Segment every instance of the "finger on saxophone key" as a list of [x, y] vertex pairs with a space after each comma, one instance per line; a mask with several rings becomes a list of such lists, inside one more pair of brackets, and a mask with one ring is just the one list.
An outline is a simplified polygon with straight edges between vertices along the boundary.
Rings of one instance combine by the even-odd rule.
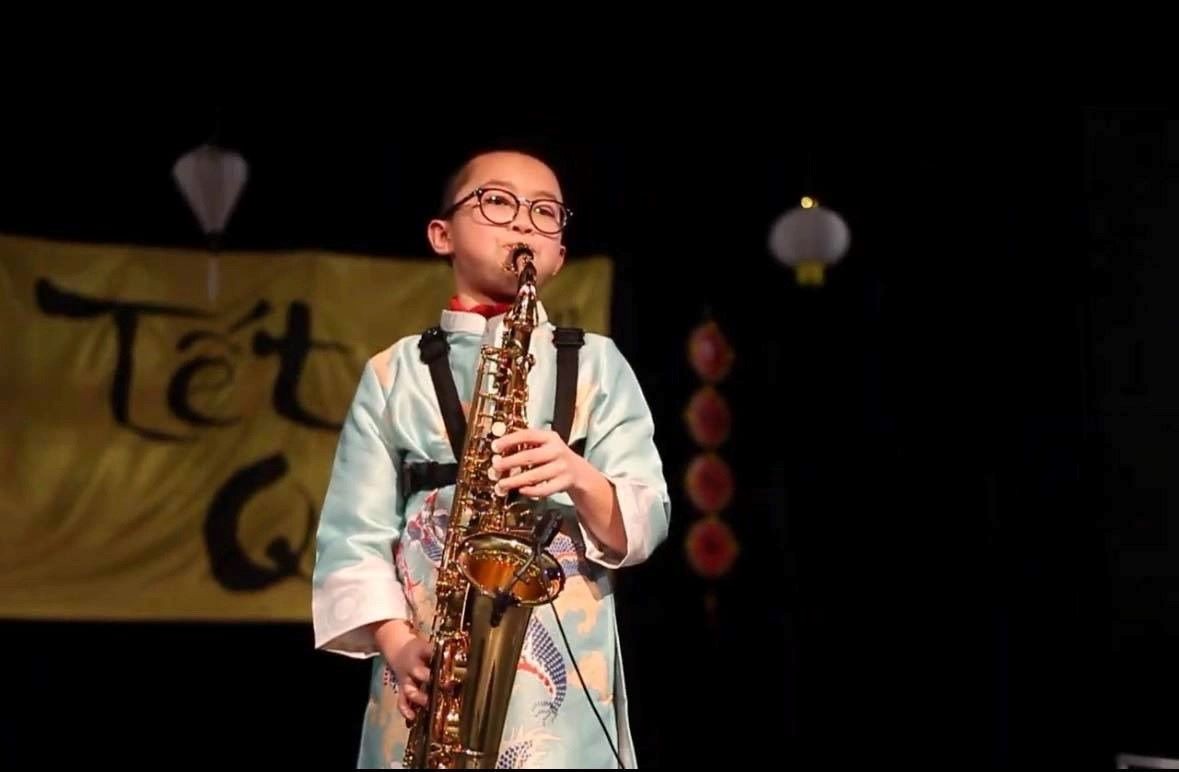
[[409, 702], [407, 692], [408, 684], [402, 684], [398, 696], [398, 708], [401, 713], [407, 720], [412, 721], [415, 716], [415, 712]]
[[414, 703], [423, 707], [428, 705], [428, 698], [425, 692], [414, 684], [411, 683], [406, 685], [405, 692], [407, 697]]

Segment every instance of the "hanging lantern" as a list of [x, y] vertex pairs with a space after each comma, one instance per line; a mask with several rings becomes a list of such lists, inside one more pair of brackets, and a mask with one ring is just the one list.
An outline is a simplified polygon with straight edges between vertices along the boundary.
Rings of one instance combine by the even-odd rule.
[[714, 452], [703, 452], [694, 457], [687, 467], [684, 478], [685, 489], [693, 506], [700, 512], [714, 514], [728, 507], [734, 495], [734, 480], [732, 472], [727, 462]]
[[[685, 542], [685, 549], [690, 567], [700, 576], [711, 579], [716, 579], [729, 573], [740, 551], [739, 546], [730, 526], [715, 515], [706, 515], [696, 520], [690, 527]], [[716, 604], [713, 597], [711, 603]]]
[[226, 227], [248, 179], [248, 165], [240, 154], [211, 143], [206, 143], [192, 149], [177, 160], [172, 170], [173, 176], [190, 209], [197, 220], [214, 254], [210, 256], [208, 286], [210, 301], [216, 297], [218, 286], [216, 252]]
[[803, 286], [818, 286], [824, 283], [826, 270], [843, 259], [850, 245], [850, 231], [844, 219], [835, 211], [819, 206], [818, 202], [809, 197], [804, 197], [800, 205], [784, 213], [775, 220], [770, 229], [768, 243], [770, 251], [777, 260], [793, 269], [798, 283]]
[[688, 342], [688, 356], [690, 364], [698, 376], [707, 383], [716, 383], [727, 377], [732, 367], [735, 356], [733, 349], [715, 321], [710, 320], [700, 324], [691, 332]]
[[699, 388], [690, 401], [684, 413], [684, 420], [693, 439], [700, 446], [710, 449], [718, 447], [728, 439], [731, 429], [731, 411], [727, 402], [712, 385], [706, 385]]

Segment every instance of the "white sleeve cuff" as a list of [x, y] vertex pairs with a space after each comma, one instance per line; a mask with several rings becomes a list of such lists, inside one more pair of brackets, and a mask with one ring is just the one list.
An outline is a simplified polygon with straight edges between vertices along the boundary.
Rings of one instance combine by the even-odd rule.
[[578, 523], [586, 548], [586, 559], [608, 568], [615, 569], [636, 565], [645, 561], [666, 538], [668, 533], [670, 510], [668, 501], [656, 490], [638, 481], [622, 478], [607, 477], [614, 489], [618, 503], [626, 536], [626, 553], [621, 555], [614, 551], [604, 549], [579, 518]]
[[388, 619], [405, 619], [409, 618], [408, 607], [402, 586], [396, 577], [393, 565], [387, 561], [371, 558], [338, 570], [328, 575], [320, 587], [313, 588], [312, 611], [316, 648], [358, 658], [372, 657], [379, 652], [369, 627], [371, 623]]

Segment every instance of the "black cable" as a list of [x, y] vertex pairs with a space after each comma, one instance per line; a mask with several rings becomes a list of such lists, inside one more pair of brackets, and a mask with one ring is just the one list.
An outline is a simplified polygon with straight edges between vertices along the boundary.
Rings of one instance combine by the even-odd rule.
[[560, 616], [556, 609], [552, 598], [549, 598], [548, 604], [552, 610], [571, 662], [581, 684], [592, 711], [597, 719], [604, 733], [611, 750], [617, 761], [620, 769], [626, 769], [617, 750], [606, 726], [599, 713], [580, 670], [560, 620]]

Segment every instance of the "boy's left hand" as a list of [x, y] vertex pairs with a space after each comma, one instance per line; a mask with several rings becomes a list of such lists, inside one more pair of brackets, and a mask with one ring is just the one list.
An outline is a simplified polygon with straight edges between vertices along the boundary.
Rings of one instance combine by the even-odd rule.
[[[576, 488], [584, 477], [588, 462], [570, 449], [557, 433], [551, 430], [526, 429], [507, 434], [492, 442], [492, 450], [498, 457], [493, 462], [493, 466], [502, 475], [496, 487], [505, 492], [518, 488], [522, 495], [535, 498], [541, 498]], [[534, 467], [515, 475], [510, 474], [511, 470], [530, 466]], [[523, 450], [518, 449], [519, 445], [533, 446]]]

